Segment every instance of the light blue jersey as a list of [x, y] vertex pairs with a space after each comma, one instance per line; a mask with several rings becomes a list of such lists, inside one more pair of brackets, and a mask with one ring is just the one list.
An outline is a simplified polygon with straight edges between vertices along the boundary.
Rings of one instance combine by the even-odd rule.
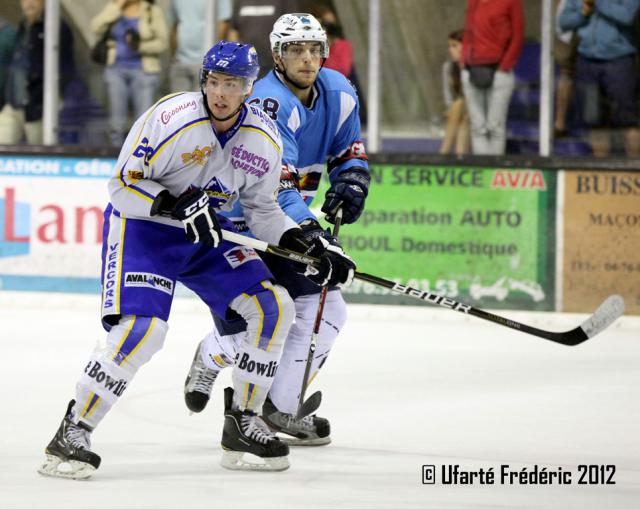
[[[332, 182], [342, 171], [355, 167], [369, 171], [364, 145], [361, 140], [358, 98], [350, 82], [341, 74], [332, 70], [322, 68], [313, 88], [311, 107], [305, 107], [289, 89], [276, 72], [272, 71], [256, 83], [249, 103], [259, 106], [271, 119], [275, 120], [283, 142], [283, 168], [278, 199], [280, 206], [298, 224], [307, 219], [315, 219], [309, 207], [317, 191], [325, 167]], [[228, 216], [241, 226], [243, 216], [241, 207], [236, 206]]]

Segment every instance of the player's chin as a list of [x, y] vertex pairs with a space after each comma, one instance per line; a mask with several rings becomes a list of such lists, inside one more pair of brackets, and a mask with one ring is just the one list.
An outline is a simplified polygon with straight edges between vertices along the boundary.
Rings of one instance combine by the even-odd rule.
[[302, 87], [308, 87], [313, 85], [315, 81], [317, 74], [314, 72], [310, 72], [302, 73], [302, 72], [297, 74], [296, 78], [297, 84]]
[[218, 117], [223, 117], [229, 115], [231, 112], [231, 108], [228, 106], [221, 106], [215, 105], [213, 108], [213, 113]]

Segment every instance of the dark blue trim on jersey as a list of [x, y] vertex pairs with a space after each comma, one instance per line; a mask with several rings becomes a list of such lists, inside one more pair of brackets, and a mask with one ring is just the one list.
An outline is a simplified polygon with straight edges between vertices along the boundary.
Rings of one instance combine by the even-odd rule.
[[149, 198], [152, 200], [155, 200], [156, 196], [153, 195], [149, 193], [143, 189], [133, 184], [132, 184], [128, 186], [128, 187], [135, 190], [140, 193]]
[[151, 160], [164, 144], [168, 143], [178, 132], [193, 124], [204, 121], [204, 120], [208, 120], [208, 117], [202, 117], [193, 120], [183, 125], [177, 129], [173, 132], [160, 143], [146, 159]]
[[248, 124], [241, 127], [245, 128], [249, 128], [257, 130], [263, 133], [272, 141], [274, 145], [279, 146], [276, 140], [266, 131], [260, 127], [254, 125], [250, 125]]
[[213, 123], [211, 123], [212, 129], [219, 143], [223, 149], [228, 141], [235, 135], [241, 126], [247, 115], [248, 110], [246, 104], [243, 104], [241, 109], [240, 114], [237, 120], [232, 127], [223, 133], [222, 134], [218, 134]]
[[178, 92], [180, 93], [171, 94], [165, 98], [160, 100], [155, 104], [154, 108], [156, 108], [163, 103], [175, 98], [181, 95], [183, 95], [188, 92]]

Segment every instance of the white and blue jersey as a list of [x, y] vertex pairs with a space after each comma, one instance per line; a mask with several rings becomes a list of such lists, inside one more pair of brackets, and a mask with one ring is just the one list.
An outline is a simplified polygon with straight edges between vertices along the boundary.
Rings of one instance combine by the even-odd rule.
[[[282, 160], [283, 164], [278, 201], [284, 212], [298, 224], [307, 219], [316, 219], [309, 207], [317, 191], [325, 167], [331, 182], [343, 171], [356, 167], [369, 171], [364, 145], [361, 140], [358, 98], [350, 82], [341, 74], [333, 70], [322, 68], [313, 88], [311, 105], [307, 107], [293, 94], [275, 71], [271, 71], [267, 76], [256, 83], [249, 103], [258, 106], [276, 123], [282, 139], [284, 148]], [[235, 206], [229, 217], [241, 227], [243, 216], [241, 207]]]
[[[231, 209], [236, 201], [242, 205], [247, 224], [258, 238], [277, 244], [284, 232], [298, 226], [279, 208], [276, 198], [280, 178], [282, 143], [275, 124], [254, 106], [244, 105], [234, 126], [224, 133], [216, 133], [208, 115], [202, 93], [178, 93], [162, 99], [135, 122], [124, 144], [109, 185], [110, 203], [106, 210], [102, 252], [103, 316], [106, 328], [125, 315], [153, 316], [167, 321], [176, 282], [180, 281], [193, 291], [212, 309], [224, 316], [232, 299], [273, 277], [253, 250], [224, 241], [215, 249], [201, 243], [193, 244], [186, 239], [183, 224], [176, 219], [153, 213], [158, 194], [167, 191], [176, 198], [193, 189], [204, 190], [216, 211]], [[225, 218], [221, 223], [222, 228], [234, 228]]]
[[217, 210], [231, 210], [235, 202], [242, 205], [247, 223], [257, 237], [271, 243], [277, 244], [283, 232], [295, 226], [276, 204], [274, 194], [278, 187], [281, 163], [282, 143], [275, 124], [255, 107], [244, 105], [233, 127], [219, 136], [212, 127], [201, 92], [188, 92], [168, 96], [158, 102], [135, 122], [123, 146], [113, 175], [109, 183], [110, 201], [116, 211], [128, 218], [150, 221], [174, 226], [182, 230], [183, 226], [179, 220], [151, 214], [152, 207], [158, 194], [165, 190], [177, 197], [192, 188], [203, 189], [209, 196], [211, 205]]

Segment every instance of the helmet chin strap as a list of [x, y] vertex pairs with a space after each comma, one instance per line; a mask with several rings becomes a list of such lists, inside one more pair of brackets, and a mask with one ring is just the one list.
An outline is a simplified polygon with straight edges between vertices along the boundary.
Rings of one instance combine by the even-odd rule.
[[281, 75], [286, 82], [290, 84], [296, 88], [300, 90], [307, 90], [313, 86], [313, 84], [312, 84], [308, 86], [301, 86], [296, 82], [291, 79], [288, 75], [285, 68], [280, 66], [276, 64], [275, 70]]
[[242, 108], [244, 101], [243, 101], [235, 111], [231, 114], [225, 117], [221, 118], [217, 117], [211, 111], [210, 113], [213, 118], [218, 121], [224, 121], [228, 120], [232, 118], [239, 113]]
[[229, 115], [225, 117], [219, 118], [221, 117], [216, 117], [209, 107], [206, 95], [201, 88], [201, 92], [204, 98], [204, 104], [207, 111], [210, 116], [215, 120], [221, 122], [228, 120], [232, 118], [239, 113], [249, 95], [245, 95], [243, 100], [235, 111]]

